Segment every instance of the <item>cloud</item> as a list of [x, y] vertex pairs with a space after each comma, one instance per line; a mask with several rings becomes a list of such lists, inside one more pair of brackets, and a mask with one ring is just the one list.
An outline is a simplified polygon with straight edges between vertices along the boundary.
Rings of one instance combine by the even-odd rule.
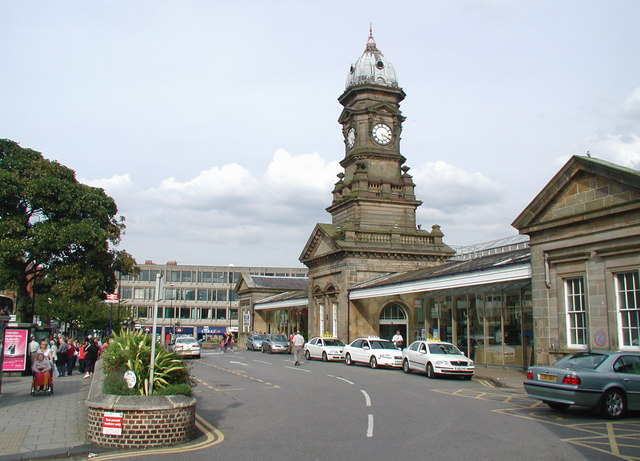
[[442, 161], [436, 161], [417, 168], [413, 175], [414, 181], [417, 185], [416, 194], [428, 207], [449, 212], [457, 212], [462, 208], [475, 207], [483, 204], [499, 202], [504, 195], [503, 187], [489, 178], [480, 173], [467, 171]]
[[102, 179], [91, 180], [79, 179], [79, 182], [92, 187], [102, 188], [112, 193], [117, 192], [122, 192], [127, 191], [131, 189], [133, 185], [131, 178], [129, 174], [123, 174], [121, 175], [117, 175], [110, 178]]
[[[241, 265], [277, 265], [286, 254], [291, 261], [279, 265], [294, 265], [315, 223], [332, 221], [325, 209], [331, 202], [331, 191], [341, 168], [337, 161], [327, 161], [317, 152], [295, 155], [279, 148], [263, 173], [255, 173], [236, 163], [212, 167], [183, 182], [171, 177], [148, 189], [137, 189], [129, 174], [84, 182], [102, 187], [114, 198], [128, 223], [122, 246], [140, 259], [179, 260], [186, 264], [211, 264], [226, 260]], [[418, 222], [428, 231], [433, 224], [440, 224], [446, 236], [445, 242], [452, 244], [466, 244], [488, 240], [514, 232], [508, 225], [519, 211], [510, 209], [502, 186], [480, 173], [467, 171], [443, 161], [436, 161], [412, 170], [418, 196], [424, 203], [417, 211]]]
[[636, 169], [640, 169], [640, 136], [633, 134], [620, 134], [616, 135], [607, 135], [592, 137], [588, 142], [591, 155], [628, 167]]

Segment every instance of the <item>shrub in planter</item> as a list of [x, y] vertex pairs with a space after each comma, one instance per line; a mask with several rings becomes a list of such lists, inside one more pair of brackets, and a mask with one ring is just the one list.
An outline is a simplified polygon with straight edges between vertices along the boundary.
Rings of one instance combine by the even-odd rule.
[[[124, 331], [119, 334], [115, 334], [112, 341], [102, 355], [105, 372], [105, 382], [110, 379], [114, 383], [118, 382], [118, 378], [109, 378], [111, 374], [123, 375], [122, 370], [130, 370], [134, 372], [137, 378], [135, 389], [138, 395], [148, 395], [151, 351], [151, 337], [143, 332], [130, 332]], [[156, 344], [153, 383], [154, 394], [157, 394], [169, 386], [183, 384], [190, 388], [193, 384], [188, 367], [184, 361], [173, 352], [167, 350], [159, 344]], [[117, 389], [117, 384], [110, 385]]]

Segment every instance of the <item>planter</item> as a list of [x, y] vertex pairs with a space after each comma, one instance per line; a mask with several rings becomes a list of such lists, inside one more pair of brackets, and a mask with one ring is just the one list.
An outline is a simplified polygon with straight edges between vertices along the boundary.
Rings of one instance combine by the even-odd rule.
[[187, 441], [194, 437], [196, 398], [181, 395], [165, 396], [121, 396], [102, 394], [103, 367], [96, 367], [89, 397], [86, 402], [88, 408], [87, 435], [90, 441], [98, 445], [122, 448], [145, 448], [178, 445]]

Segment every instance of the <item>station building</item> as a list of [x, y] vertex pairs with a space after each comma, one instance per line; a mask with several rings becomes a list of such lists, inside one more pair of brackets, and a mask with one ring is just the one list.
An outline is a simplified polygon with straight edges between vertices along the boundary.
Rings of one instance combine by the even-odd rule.
[[346, 89], [339, 99], [344, 108], [339, 118], [346, 148], [341, 171], [332, 193], [331, 223], [317, 223], [299, 258], [309, 269], [307, 292], [299, 288], [266, 291], [249, 281], [240, 290], [246, 301], [242, 307], [259, 331], [282, 331], [284, 326], [301, 325], [307, 336], [332, 335], [348, 343], [357, 337], [373, 335], [389, 338], [399, 329], [407, 343], [420, 338], [437, 337], [455, 344], [478, 363], [518, 367], [549, 363], [569, 352], [585, 349], [640, 349], [640, 172], [587, 156], [573, 156], [512, 223], [521, 235], [457, 251], [445, 243], [443, 230], [435, 223], [428, 232], [416, 224], [415, 210], [423, 203], [416, 198], [414, 183], [399, 148], [403, 119], [399, 107], [406, 94], [398, 85], [394, 69], [370, 36], [363, 54], [349, 70]]

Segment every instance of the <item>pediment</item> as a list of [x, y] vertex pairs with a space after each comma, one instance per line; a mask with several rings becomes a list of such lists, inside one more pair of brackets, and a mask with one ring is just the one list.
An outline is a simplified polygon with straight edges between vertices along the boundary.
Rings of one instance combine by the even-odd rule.
[[324, 224], [317, 224], [307, 242], [299, 258], [302, 263], [339, 250], [339, 248], [332, 236], [335, 230], [334, 225]]
[[574, 156], [531, 202], [512, 224], [517, 229], [522, 233], [541, 228], [556, 227], [602, 216], [609, 216], [630, 208], [640, 208], [640, 172], [597, 159], [586, 157]]

